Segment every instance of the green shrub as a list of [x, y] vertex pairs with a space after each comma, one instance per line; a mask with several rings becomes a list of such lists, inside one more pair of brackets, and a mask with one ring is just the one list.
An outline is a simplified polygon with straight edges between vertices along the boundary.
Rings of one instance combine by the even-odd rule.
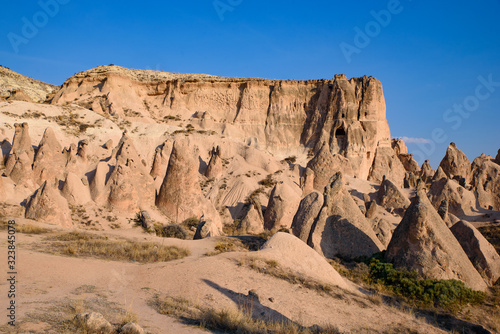
[[454, 308], [468, 304], [479, 304], [483, 302], [485, 298], [485, 293], [467, 288], [463, 282], [457, 280], [419, 279], [416, 271], [396, 270], [391, 263], [386, 263], [375, 257], [370, 259], [369, 266], [370, 270], [369, 279], [369, 283], [381, 284], [386, 286], [394, 293], [420, 306], [429, 306], [445, 308]]
[[188, 239], [188, 234], [186, 230], [181, 226], [176, 224], [173, 224], [166, 226], [163, 228], [165, 237], [169, 237], [173, 238], [184, 239], [182, 240]]

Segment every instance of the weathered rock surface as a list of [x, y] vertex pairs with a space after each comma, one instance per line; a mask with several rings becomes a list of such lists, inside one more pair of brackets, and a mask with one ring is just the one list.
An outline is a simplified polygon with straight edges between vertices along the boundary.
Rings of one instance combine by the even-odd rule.
[[32, 164], [32, 161], [28, 155], [25, 150], [18, 150], [10, 155], [6, 169], [10, 169], [10, 172], [7, 174], [16, 184], [31, 187], [34, 185], [34, 178], [33, 173], [31, 168]]
[[206, 177], [210, 179], [211, 178], [216, 178], [222, 173], [223, 169], [221, 154], [221, 150], [219, 146], [217, 146], [212, 149], [210, 153], [210, 160], [207, 167], [205, 174]]
[[262, 211], [260, 201], [256, 198], [251, 198], [248, 203], [245, 204], [243, 208], [242, 218], [241, 218], [237, 228], [240, 233], [257, 234], [264, 232], [264, 219]]
[[469, 213], [475, 208], [476, 200], [474, 194], [458, 184], [455, 180], [451, 180], [445, 177], [433, 182], [429, 190], [428, 196], [435, 209], [438, 210], [438, 209], [444, 199], [448, 202], [448, 211], [457, 216], [462, 216], [465, 214]]
[[47, 180], [60, 176], [64, 170], [66, 162], [66, 158], [62, 152], [62, 147], [56, 137], [52, 128], [46, 128], [35, 155], [33, 165], [33, 172], [38, 184], [40, 184]]
[[463, 281], [467, 286], [476, 290], [486, 290], [486, 284], [472, 264], [456, 239], [429, 201], [421, 183], [419, 185], [416, 196], [407, 210], [401, 222], [395, 230], [386, 252], [387, 259], [397, 267], [403, 267], [411, 270], [415, 270], [427, 277], [439, 279], [457, 279]]
[[27, 155], [30, 161], [33, 161], [34, 157], [34, 150], [32, 146], [31, 139], [29, 133], [29, 127], [28, 123], [21, 123], [23, 124], [14, 123], [15, 131], [11, 148], [10, 153], [7, 158], [5, 175], [9, 176], [15, 163], [16, 159], [15, 153], [20, 151], [24, 151]]
[[[20, 74], [0, 65], [0, 100], [2, 97], [8, 100], [15, 100], [39, 102], [44, 102], [48, 94], [55, 90], [59, 89], [59, 87], [42, 82]], [[22, 98], [18, 94], [23, 94]]]
[[71, 213], [68, 206], [68, 202], [66, 200], [60, 193], [55, 184], [45, 181], [35, 193], [31, 197], [26, 207], [25, 216], [26, 218], [41, 221], [49, 224], [58, 225], [65, 227], [71, 227], [72, 225]]
[[338, 172], [333, 176], [329, 185], [325, 188], [324, 197], [324, 204], [316, 220], [308, 242], [317, 252], [328, 258], [332, 258], [336, 256], [347, 258], [353, 258], [361, 256], [370, 256], [384, 248], [378, 239], [369, 223], [343, 185], [342, 173]]
[[440, 166], [448, 177], [452, 179], [457, 176], [464, 178], [466, 182], [470, 182], [471, 176], [471, 164], [469, 160], [463, 152], [456, 147], [455, 143], [452, 142], [448, 147], [446, 153], [445, 157], [441, 160]]
[[377, 148], [374, 160], [369, 175], [368, 180], [375, 182], [382, 182], [384, 176], [392, 180], [398, 187], [402, 187], [405, 176], [405, 169], [403, 165], [397, 156], [395, 152], [391, 147], [386, 147], [382, 146]]
[[415, 175], [419, 175], [420, 173], [415, 174], [411, 172], [407, 172], [406, 174], [405, 172], [404, 184], [404, 188], [412, 188], [416, 187], [418, 179], [419, 178]]
[[393, 182], [384, 176], [383, 180], [378, 191], [377, 196], [378, 201], [381, 206], [388, 210], [392, 210], [399, 214], [403, 214], [406, 209], [410, 204], [409, 200], [400, 190]]
[[275, 186], [271, 192], [266, 210], [264, 216], [264, 228], [270, 230], [278, 230], [282, 227], [286, 228], [290, 228], [292, 224], [293, 219], [302, 198], [288, 184], [281, 182], [275, 185]]
[[313, 171], [314, 175], [313, 183], [314, 189], [322, 191], [328, 183], [330, 179], [336, 172], [341, 171], [348, 175], [354, 175], [350, 164], [347, 159], [339, 155], [332, 155], [328, 144], [325, 141], [315, 156], [308, 162], [307, 167], [308, 168]]
[[69, 204], [76, 205], [83, 205], [88, 203], [92, 201], [89, 188], [83, 184], [80, 178], [76, 175], [70, 172], [68, 172], [64, 182], [64, 184], [61, 192], [63, 197], [65, 197]]
[[218, 213], [212, 203], [202, 195], [199, 181], [198, 164], [195, 158], [194, 150], [185, 139], [178, 139], [174, 143], [168, 166], [167, 171], [156, 200], [156, 206], [166, 215], [175, 222], [181, 222], [186, 219], [194, 216], [199, 218], [203, 215], [210, 220], [220, 229], [222, 229], [222, 224]]
[[88, 313], [80, 313], [75, 316], [74, 321], [77, 327], [83, 329], [89, 333], [97, 333], [110, 334], [115, 332], [112, 325], [106, 320], [102, 314], [94, 312]]
[[[65, 82], [50, 103], [61, 105], [69, 102], [88, 107], [98, 101], [99, 108], [91, 107], [99, 112], [124, 115], [126, 110], [133, 110], [144, 116], [162, 118], [168, 115], [179, 115], [196, 126], [242, 138], [245, 142], [251, 140], [270, 150], [283, 151], [301, 147], [317, 147], [318, 143], [327, 142], [332, 154], [339, 154], [348, 159], [356, 176], [366, 179], [379, 141], [391, 139], [385, 113], [385, 102], [381, 83], [375, 78], [367, 77], [347, 79], [344, 75], [338, 75], [332, 80], [288, 81], [215, 77], [217, 76], [156, 72], [125, 69], [117, 66], [103, 66], [75, 74]], [[194, 117], [201, 110], [208, 110], [211, 117]]]
[[335, 269], [321, 256], [304, 243], [294, 236], [288, 233], [278, 232], [271, 237], [263, 246], [261, 251], [255, 253], [259, 257], [275, 260], [279, 266], [297, 275], [308, 277], [315, 281], [335, 285], [347, 290], [355, 292], [356, 290], [352, 285], [345, 281]]
[[430, 165], [428, 160], [425, 160], [423, 164], [422, 165], [420, 173], [420, 177], [425, 183], [429, 183], [432, 179], [435, 173], [435, 171]]
[[302, 196], [304, 197], [314, 191], [314, 172], [311, 168], [307, 167], [306, 168], [302, 177], [301, 175], [300, 182], [300, 187], [302, 190]]
[[120, 334], [143, 334], [145, 333], [144, 329], [137, 324], [132, 322], [130, 322], [126, 324], [120, 329]]
[[471, 183], [476, 193], [479, 206], [487, 209], [491, 207], [493, 210], [500, 211], [500, 164], [497, 163], [488, 156], [479, 157], [474, 160], [472, 166], [472, 179]]
[[194, 236], [194, 240], [202, 239], [210, 237], [218, 236], [222, 235], [222, 232], [218, 225], [209, 219], [208, 219], [203, 216], [202, 216], [197, 227], [197, 229]]
[[324, 199], [322, 194], [318, 192], [314, 191], [303, 198], [300, 203], [294, 218], [291, 226], [293, 234], [304, 242], [307, 243], [315, 220], [323, 206]]
[[451, 231], [458, 241], [474, 266], [486, 282], [491, 286], [495, 284], [500, 279], [500, 257], [494, 248], [474, 226], [467, 222], [463, 221], [459, 221], [450, 228]]

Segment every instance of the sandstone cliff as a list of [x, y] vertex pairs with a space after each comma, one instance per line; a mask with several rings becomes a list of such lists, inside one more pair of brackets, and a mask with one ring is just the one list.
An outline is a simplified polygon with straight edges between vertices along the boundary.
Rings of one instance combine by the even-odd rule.
[[356, 176], [366, 179], [374, 157], [377, 146], [390, 147], [390, 133], [385, 114], [385, 103], [381, 83], [373, 77], [352, 78], [348, 79], [343, 75], [338, 75], [332, 80], [291, 81], [218, 77], [198, 74], [181, 74], [153, 71], [130, 70], [116, 66], [104, 66], [78, 73], [66, 81], [50, 103], [61, 105], [75, 103], [99, 113], [120, 117], [141, 118], [163, 121], [177, 117], [207, 130], [212, 130], [247, 142], [275, 153], [285, 154], [307, 149], [318, 150], [323, 142], [328, 142], [332, 154], [340, 154], [349, 159]]

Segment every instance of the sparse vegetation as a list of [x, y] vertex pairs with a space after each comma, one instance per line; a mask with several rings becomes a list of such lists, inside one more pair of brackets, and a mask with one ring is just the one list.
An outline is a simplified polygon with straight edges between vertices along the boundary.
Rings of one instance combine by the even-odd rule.
[[163, 228], [164, 234], [165, 237], [176, 238], [185, 240], [189, 238], [189, 235], [187, 231], [181, 226], [177, 224], [172, 224], [168, 225]]
[[119, 261], [135, 261], [143, 263], [154, 262], [164, 262], [179, 259], [189, 255], [189, 250], [173, 246], [166, 246], [148, 242], [137, 242], [126, 240], [109, 240], [108, 237], [75, 231], [46, 238], [49, 243], [48, 245], [42, 245], [41, 250], [46, 252], [66, 255], [78, 257], [85, 256], [90, 256], [105, 259]]
[[216, 255], [227, 252], [242, 252], [255, 251], [259, 250], [266, 240], [258, 236], [243, 236], [239, 237], [224, 237], [219, 240], [215, 246], [213, 251], [204, 255], [211, 256]]
[[149, 303], [158, 313], [176, 317], [181, 319], [188, 324], [202, 327], [210, 330], [221, 331], [231, 333], [262, 334], [260, 333], [279, 334], [299, 333], [306, 334], [321, 334], [340, 333], [339, 329], [333, 326], [326, 326], [323, 328], [319, 326], [305, 327], [290, 321], [275, 321], [259, 319], [252, 316], [252, 307], [241, 307], [237, 310], [233, 309], [216, 310], [211, 308], [202, 307], [190, 302], [185, 299], [169, 297], [162, 297], [156, 296]]
[[[29, 234], [42, 234], [50, 232], [50, 230], [45, 228], [30, 224], [25, 224], [21, 225], [17, 224], [15, 226], [16, 232], [20, 233]], [[8, 225], [8, 221], [0, 221], [0, 230], [6, 230]]]
[[478, 229], [489, 242], [495, 247], [496, 251], [500, 254], [500, 226], [498, 225], [491, 225], [487, 226], [479, 227]]
[[296, 156], [290, 156], [282, 160], [282, 162], [286, 162], [290, 164], [294, 164], [295, 163], [297, 159]]
[[277, 182], [272, 178], [272, 174], [268, 174], [266, 178], [258, 182], [261, 185], [268, 188], [271, 188], [275, 186]]

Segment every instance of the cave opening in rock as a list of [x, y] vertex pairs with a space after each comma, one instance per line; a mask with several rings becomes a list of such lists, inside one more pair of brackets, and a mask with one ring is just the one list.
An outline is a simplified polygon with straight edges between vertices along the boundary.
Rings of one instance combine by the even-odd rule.
[[341, 128], [336, 129], [335, 133], [335, 137], [345, 136], [346, 134], [344, 129], [342, 128], [344, 127], [339, 127]]

